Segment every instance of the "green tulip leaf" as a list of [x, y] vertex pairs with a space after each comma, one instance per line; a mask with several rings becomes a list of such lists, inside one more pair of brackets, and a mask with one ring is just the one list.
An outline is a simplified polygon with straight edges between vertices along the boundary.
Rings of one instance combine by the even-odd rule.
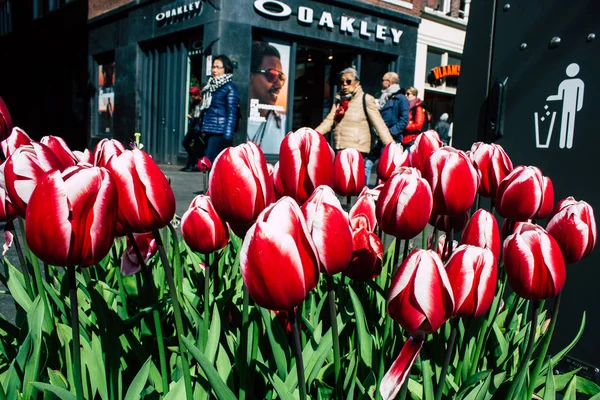
[[273, 318], [271, 313], [267, 310], [261, 307], [260, 308], [266, 331], [277, 370], [278, 377], [285, 381], [288, 371], [287, 360], [288, 357], [283, 347], [289, 348], [289, 346], [283, 330], [277, 321]]
[[481, 371], [476, 373], [472, 375], [463, 383], [461, 387], [462, 387], [461, 391], [459, 393], [458, 398], [460, 398], [466, 394], [472, 386], [484, 379], [486, 379], [492, 372], [492, 370], [484, 370], [486, 371]]
[[62, 400], [78, 400], [74, 394], [63, 388], [40, 382], [33, 382], [32, 385], [39, 390], [52, 393]]
[[[585, 327], [586, 319], [586, 312], [584, 312], [582, 316], [582, 320], [578, 331], [574, 339], [562, 350], [552, 357], [552, 364], [557, 365], [564, 357], [577, 343], [581, 337], [583, 333]], [[547, 369], [547, 364], [546, 367]]]
[[8, 277], [7, 286], [15, 302], [21, 307], [28, 313], [32, 305], [32, 301], [27, 292], [25, 288], [25, 284], [23, 274], [19, 271], [9, 262], [6, 259], [5, 262], [8, 267]]
[[556, 395], [555, 388], [555, 382], [553, 373], [554, 365], [553, 366], [551, 359], [549, 362], [549, 366], [546, 378], [546, 382], [544, 388], [544, 393], [543, 400], [555, 400]]
[[287, 387], [284, 381], [280, 379], [278, 375], [270, 372], [267, 366], [262, 363], [257, 363], [258, 368], [260, 369], [264, 376], [266, 376], [271, 383], [277, 394], [280, 399], [285, 400], [294, 400], [294, 396], [290, 392]]
[[578, 393], [581, 393], [590, 396], [600, 393], [600, 387], [596, 383], [589, 380], [578, 375], [577, 380], [577, 386], [576, 388]]
[[36, 397], [36, 390], [30, 383], [38, 380], [39, 376], [41, 361], [42, 330], [45, 312], [42, 299], [38, 295], [33, 302], [27, 317], [29, 332], [28, 336], [32, 338], [31, 339], [33, 346], [27, 360], [23, 377], [23, 391], [22, 389], [23, 398], [27, 399]]
[[146, 385], [148, 378], [150, 369], [150, 365], [152, 361], [152, 357], [149, 357], [146, 361], [142, 366], [134, 378], [129, 387], [125, 396], [124, 400], [137, 400], [141, 399], [141, 395]]
[[372, 357], [373, 339], [367, 327], [364, 311], [361, 303], [358, 297], [352, 288], [348, 285], [348, 289], [350, 294], [355, 316], [359, 346], [359, 352], [360, 358], [368, 368], [372, 368]]
[[167, 394], [163, 399], [164, 400], [178, 400], [183, 399], [186, 397], [184, 381], [183, 378], [182, 378], [173, 385]]
[[235, 400], [236, 397], [223, 381], [214, 367], [207, 358], [189, 339], [182, 337], [181, 339], [188, 350], [197, 361], [204, 372], [210, 384], [212, 389], [218, 398], [222, 400]]
[[576, 400], [576, 390], [578, 377], [577, 376], [573, 376], [568, 385], [566, 389], [565, 394], [563, 398], [563, 400]]

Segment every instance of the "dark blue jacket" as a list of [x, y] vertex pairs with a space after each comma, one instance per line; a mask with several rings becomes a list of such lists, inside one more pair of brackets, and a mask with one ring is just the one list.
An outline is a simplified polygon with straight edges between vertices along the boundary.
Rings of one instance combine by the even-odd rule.
[[225, 140], [232, 140], [235, 129], [238, 112], [238, 108], [240, 97], [237, 88], [232, 82], [229, 82], [216, 90], [212, 95], [210, 107], [204, 110], [201, 132], [218, 135], [224, 135]]
[[401, 135], [408, 124], [409, 120], [409, 115], [410, 103], [406, 96], [399, 92], [394, 93], [380, 110], [380, 113], [393, 138], [398, 142], [401, 140]]

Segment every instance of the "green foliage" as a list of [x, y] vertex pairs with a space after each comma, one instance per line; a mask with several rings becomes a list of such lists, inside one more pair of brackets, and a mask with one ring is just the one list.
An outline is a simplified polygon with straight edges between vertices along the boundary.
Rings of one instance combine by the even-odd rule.
[[[184, 335], [181, 339], [185, 349], [179, 348], [172, 303], [163, 266], [157, 254], [152, 258], [144, 271], [133, 276], [121, 276], [119, 268], [124, 242], [117, 240], [111, 253], [97, 265], [77, 271], [83, 386], [86, 399], [179, 399], [186, 396], [180, 355], [188, 354], [194, 399], [236, 399], [242, 391], [250, 399], [298, 399], [298, 376], [285, 314], [278, 315], [249, 303], [249, 322], [246, 331], [242, 325], [243, 285], [239, 268], [240, 239], [233, 236], [227, 247], [211, 256], [209, 277], [202, 265], [209, 263], [205, 256], [196, 254], [172, 232], [165, 229], [162, 233], [174, 272], [175, 284], [183, 315]], [[497, 296], [490, 311], [478, 319], [456, 321], [456, 349], [451, 357], [441, 398], [461, 400], [503, 398], [522, 364], [530, 328], [535, 332], [535, 348], [524, 382], [515, 398], [523, 399], [528, 390], [545, 400], [554, 400], [558, 391], [573, 400], [577, 392], [600, 399], [600, 387], [577, 375], [577, 370], [555, 375], [553, 368], [576, 344], [584, 330], [585, 318], [583, 314], [580, 330], [565, 349], [552, 355], [542, 354], [537, 374], [530, 374], [552, 329], [546, 330], [546, 305], [540, 306], [539, 323], [531, 328], [529, 303], [514, 295], [504, 296], [505, 281], [501, 273]], [[4, 257], [4, 272], [0, 277], [14, 299], [17, 315], [14, 322], [0, 316], [0, 399], [56, 398], [75, 399], [69, 290], [66, 272], [62, 267], [47, 266], [51, 273], [43, 285], [49, 308], [47, 313], [40, 293], [29, 294], [23, 274]], [[334, 277], [341, 370], [339, 399], [379, 399], [379, 384], [406, 340], [405, 332], [385, 312], [387, 292], [390, 284], [395, 245], [393, 240], [385, 254], [382, 274], [372, 282], [358, 283], [339, 275]], [[327, 301], [327, 284], [324, 278], [297, 310], [308, 398], [329, 399], [335, 397], [333, 339]], [[439, 383], [447, 344], [453, 325], [451, 320], [436, 333], [428, 336], [418, 359], [411, 371], [405, 390], [407, 399], [432, 399]], [[204, 299], [204, 281], [209, 278], [209, 299]], [[205, 316], [205, 300], [210, 314]]]

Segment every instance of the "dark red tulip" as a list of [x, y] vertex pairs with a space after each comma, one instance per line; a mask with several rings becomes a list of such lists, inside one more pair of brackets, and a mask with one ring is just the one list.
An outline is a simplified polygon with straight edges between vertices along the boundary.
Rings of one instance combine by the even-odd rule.
[[40, 141], [40, 143], [44, 144], [53, 151], [57, 158], [59, 158], [64, 168], [76, 165], [78, 161], [77, 157], [75, 155], [68, 146], [66, 142], [62, 138], [55, 136], [44, 136]]
[[525, 221], [534, 217], [544, 202], [544, 181], [542, 173], [537, 167], [527, 166], [517, 166], [500, 184], [497, 191], [496, 206], [500, 215], [514, 221]]
[[364, 164], [364, 160], [360, 152], [355, 149], [348, 148], [338, 152], [334, 161], [334, 189], [336, 193], [342, 196], [356, 196], [362, 191], [366, 184], [366, 180]]
[[39, 179], [43, 177], [46, 172], [53, 170], [63, 170], [64, 166], [52, 151], [52, 150], [45, 145], [37, 142], [33, 142], [28, 145], [22, 145], [13, 152], [2, 165], [4, 171], [4, 175], [6, 190], [18, 215], [25, 218], [27, 204], [32, 193]]
[[32, 194], [27, 208], [26, 223], [29, 228], [26, 232], [26, 240], [32, 252], [46, 263], [61, 266], [89, 266], [99, 262], [109, 251], [113, 243], [117, 212], [117, 189], [113, 178], [104, 168], [75, 166], [61, 172], [57, 170], [47, 173], [37, 184]]
[[491, 305], [495, 295], [497, 280], [497, 269], [496, 258], [489, 249], [468, 245], [460, 245], [452, 254], [446, 265], [446, 270], [453, 292], [455, 303], [455, 316], [459, 317], [472, 318], [483, 315], [488, 310]]
[[478, 188], [478, 174], [465, 152], [453, 148], [446, 145], [434, 152], [426, 163], [423, 172], [423, 176], [430, 184], [433, 195], [433, 208], [440, 214], [455, 216], [461, 215], [468, 211], [472, 206], [476, 196]]
[[112, 157], [121, 155], [125, 150], [125, 149], [121, 142], [115, 139], [109, 139], [105, 138], [98, 142], [95, 148], [94, 155], [94, 165], [101, 166], [106, 166]]
[[513, 170], [513, 166], [512, 162], [501, 146], [497, 144], [489, 144], [481, 142], [473, 143], [470, 154], [471, 158], [481, 174], [481, 179], [479, 188], [479, 192], [481, 196], [495, 199], [498, 186], [503, 179]]
[[466, 244], [488, 249], [491, 250], [496, 260], [499, 260], [500, 254], [501, 243], [499, 230], [497, 222], [494, 216], [484, 209], [478, 209], [473, 215], [466, 226], [462, 234], [461, 244]]
[[12, 219], [17, 215], [9, 197], [4, 189], [0, 187], [0, 222], [6, 222]]
[[535, 215], [533, 219], [542, 219], [547, 217], [551, 214], [554, 207], [554, 191], [552, 182], [549, 177], [543, 176], [543, 183], [542, 187], [543, 193], [543, 199], [542, 204], [540, 208]]
[[353, 250], [353, 240], [347, 213], [343, 210], [339, 201], [332, 189], [325, 185], [320, 185], [302, 206], [301, 209], [306, 220], [308, 229], [310, 233], [317, 251], [321, 265], [321, 271], [331, 276], [346, 269], [350, 261]]
[[397, 173], [393, 174], [389, 180], [384, 184], [376, 204], [376, 211], [377, 219], [383, 231], [400, 239], [410, 239], [420, 233], [426, 226], [430, 217], [432, 209], [432, 193], [429, 184], [420, 175], [419, 171], [414, 168], [401, 168]]
[[389, 315], [411, 334], [421, 333], [426, 334], [437, 331], [453, 314], [455, 305], [452, 288], [443, 264], [438, 254], [434, 251], [418, 249], [414, 251], [403, 261], [393, 278], [389, 292], [387, 310]]
[[352, 257], [350, 262], [343, 274], [356, 281], [363, 282], [375, 278], [381, 273], [383, 262], [383, 245], [380, 238], [374, 233], [367, 217], [361, 213], [351, 219], [353, 246]]
[[319, 264], [317, 252], [300, 209], [294, 200], [286, 196], [265, 209], [258, 217], [256, 223], [250, 227], [243, 241], [240, 258], [240, 266], [243, 280], [250, 295], [257, 305], [272, 310], [290, 310], [301, 303], [309, 292], [316, 287], [319, 277]]
[[[127, 240], [127, 246], [122, 257], [120, 270], [122, 275], [127, 276], [135, 274], [141, 270], [142, 263], [138, 258], [137, 254], [128, 235]], [[155, 239], [152, 233], [148, 232], [149, 233], [133, 234], [136, 245], [143, 258], [143, 264], [145, 264], [156, 254], [158, 247]]]
[[0, 147], [2, 151], [6, 158], [7, 158], [18, 148], [24, 145], [29, 145], [34, 141], [21, 129], [15, 126], [10, 133], [10, 135], [0, 142]]
[[209, 192], [213, 205], [223, 220], [229, 223], [233, 231], [239, 236], [243, 237], [248, 228], [256, 219], [261, 212], [275, 200], [272, 178], [269, 176], [266, 161], [262, 151], [255, 143], [248, 142], [234, 147], [229, 147], [219, 154], [214, 161], [209, 179]]
[[383, 182], [387, 181], [394, 171], [401, 167], [409, 167], [409, 152], [404, 150], [401, 144], [393, 141], [384, 147], [379, 160], [377, 168], [377, 178]]
[[13, 124], [11, 116], [5, 103], [0, 96], [0, 140], [4, 140], [10, 135], [13, 128]]
[[577, 263], [594, 249], [596, 243], [597, 233], [595, 218], [593, 209], [586, 201], [576, 201], [572, 196], [562, 200], [558, 203], [546, 228], [548, 233], [555, 239], [560, 247], [566, 263], [571, 264]]
[[304, 203], [312, 193], [317, 186], [324, 185], [333, 187], [334, 179], [334, 153], [323, 135], [309, 128], [302, 128], [287, 135], [283, 140], [280, 147], [279, 170], [279, 175], [285, 195], [293, 198], [300, 204]]
[[433, 209], [429, 220], [429, 224], [435, 227], [437, 230], [445, 232], [450, 232], [451, 228], [455, 232], [461, 231], [465, 226], [467, 222], [468, 218], [468, 211], [462, 214], [457, 216], [451, 216], [439, 214]]
[[515, 232], [504, 241], [503, 258], [508, 280], [513, 290], [520, 296], [526, 299], [535, 300], [547, 299], [556, 296], [562, 289], [566, 279], [566, 273], [565, 262], [559, 246], [555, 239], [539, 226], [529, 223], [522, 223], [516, 227]]
[[423, 173], [426, 162], [435, 151], [442, 147], [442, 143], [437, 132], [431, 130], [422, 133], [418, 135], [411, 149], [409, 156], [409, 162], [410, 166], [416, 168]]
[[119, 234], [149, 232], [166, 226], [172, 219], [175, 213], [175, 200], [173, 192], [166, 177], [152, 158], [146, 153], [138, 149], [124, 151], [121, 155], [110, 157], [107, 167], [113, 176], [117, 184], [119, 205], [118, 212]]
[[185, 241], [192, 250], [201, 253], [211, 253], [225, 247], [229, 239], [229, 230], [226, 224], [221, 218], [215, 210], [210, 197], [203, 195], [198, 195], [193, 201], [189, 208], [184, 214], [181, 220], [181, 227], [182, 235]]
[[210, 160], [205, 156], [204, 157], [197, 161], [197, 169], [202, 172], [205, 172], [210, 170], [212, 166], [212, 164]]
[[379, 196], [379, 193], [374, 194], [376, 193], [372, 190], [368, 190], [366, 186], [365, 188], [358, 197], [355, 203], [352, 207], [349, 213], [349, 218], [352, 219], [356, 216], [360, 214], [364, 215], [368, 218], [370, 226], [373, 232], [377, 227], [375, 195]]

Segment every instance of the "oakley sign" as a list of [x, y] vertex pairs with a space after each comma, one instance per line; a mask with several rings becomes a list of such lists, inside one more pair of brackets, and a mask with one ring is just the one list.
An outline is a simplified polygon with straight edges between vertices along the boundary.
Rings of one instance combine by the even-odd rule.
[[[312, 8], [304, 6], [299, 6], [296, 12], [298, 23], [305, 26], [311, 26], [316, 20], [318, 28], [323, 28], [334, 29], [337, 24], [341, 33], [352, 35], [357, 31], [359, 37], [369, 40], [372, 36], [377, 41], [383, 42], [390, 37], [392, 44], [398, 44], [404, 31], [397, 29], [388, 27], [384, 25], [378, 24], [374, 26], [367, 21], [344, 15], [334, 21], [334, 16], [329, 11], [322, 11], [319, 16]], [[260, 14], [267, 17], [277, 19], [289, 19], [293, 12], [292, 8], [284, 2], [277, 0], [254, 0], [254, 9]]]

